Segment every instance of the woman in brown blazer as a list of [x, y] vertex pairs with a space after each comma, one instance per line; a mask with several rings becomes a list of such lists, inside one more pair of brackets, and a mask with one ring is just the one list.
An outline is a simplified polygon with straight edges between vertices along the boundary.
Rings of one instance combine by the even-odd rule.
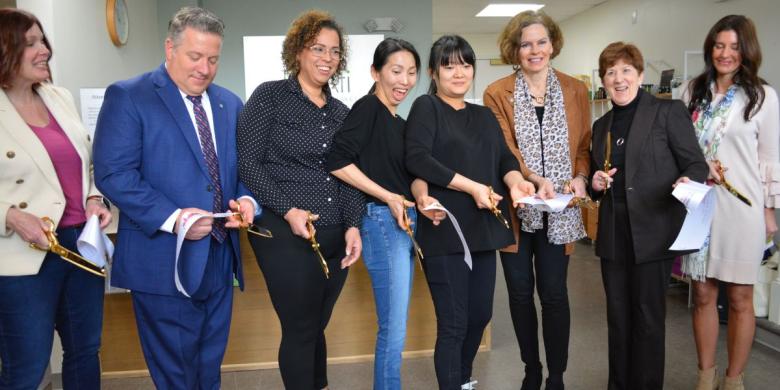
[[[491, 84], [484, 93], [484, 104], [493, 110], [502, 128], [507, 144], [520, 163], [522, 174], [538, 188], [537, 195], [543, 198], [552, 198], [557, 193], [573, 192], [576, 197], [586, 197], [587, 178], [590, 170], [589, 149], [591, 137], [588, 93], [584, 84], [552, 68], [549, 61], [560, 52], [563, 40], [559, 27], [543, 12], [528, 11], [516, 15], [505, 28], [499, 39], [502, 60], [515, 66], [516, 72]], [[511, 314], [526, 372], [521, 390], [540, 390], [542, 382], [542, 366], [540, 362], [536, 312], [533, 293], [536, 284], [542, 307], [542, 325], [548, 372], [546, 390], [563, 389], [563, 375], [567, 364], [570, 327], [570, 314], [566, 281], [569, 256], [573, 248], [573, 242], [584, 237], [585, 232], [579, 207], [572, 207], [558, 213], [548, 213], [528, 208], [511, 210], [516, 244], [502, 249], [501, 258], [509, 293]]]

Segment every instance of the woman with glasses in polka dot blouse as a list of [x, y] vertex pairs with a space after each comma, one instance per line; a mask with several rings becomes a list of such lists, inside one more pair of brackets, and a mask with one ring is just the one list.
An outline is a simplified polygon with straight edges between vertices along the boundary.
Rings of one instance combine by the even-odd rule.
[[[326, 367], [327, 352], [324, 331], [347, 275], [347, 268], [359, 258], [362, 246], [358, 228], [364, 207], [364, 199], [362, 193], [332, 177], [325, 168], [325, 159], [331, 148], [331, 141], [348, 113], [348, 108], [332, 96], [327, 83], [335, 81], [346, 66], [345, 37], [342, 29], [329, 14], [321, 11], [306, 11], [293, 22], [284, 40], [282, 56], [289, 78], [261, 84], [253, 93], [240, 116], [237, 131], [240, 178], [252, 192], [256, 200], [266, 208], [259, 223], [269, 228], [274, 234], [273, 240], [250, 236], [249, 240], [265, 279], [272, 302], [281, 323], [282, 337], [279, 354], [279, 365], [285, 389], [322, 389], [328, 386]], [[309, 240], [314, 234], [330, 275], [324, 274], [325, 268]]]

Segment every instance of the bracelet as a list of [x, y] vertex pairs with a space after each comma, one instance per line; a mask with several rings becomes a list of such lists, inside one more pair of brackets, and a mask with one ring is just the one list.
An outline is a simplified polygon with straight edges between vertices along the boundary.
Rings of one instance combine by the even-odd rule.
[[97, 200], [101, 202], [104, 202], [104, 197], [101, 195], [91, 195], [86, 198], [87, 202], [89, 200], [93, 200], [93, 199]]
[[575, 178], [578, 177], [582, 178], [586, 186], [586, 188], [589, 182], [588, 178], [583, 174], [582, 173], [578, 173]]

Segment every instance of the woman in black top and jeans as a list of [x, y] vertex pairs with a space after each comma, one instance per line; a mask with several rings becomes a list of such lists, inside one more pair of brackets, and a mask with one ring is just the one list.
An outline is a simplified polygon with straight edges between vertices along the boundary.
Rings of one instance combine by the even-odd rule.
[[[273, 231], [274, 239], [248, 237], [263, 273], [272, 302], [281, 323], [282, 337], [279, 354], [279, 365], [285, 388], [289, 390], [323, 389], [327, 387], [325, 329], [347, 275], [347, 267], [357, 260], [362, 249], [358, 228], [364, 204], [362, 193], [330, 176], [325, 168], [325, 160], [335, 133], [341, 125], [348, 111], [347, 107], [331, 95], [328, 82], [335, 79], [345, 67], [344, 34], [329, 14], [319, 11], [308, 11], [294, 21], [284, 41], [282, 57], [290, 78], [261, 84], [253, 93], [239, 119], [237, 131], [240, 177], [260, 203], [270, 212], [263, 213], [260, 223]], [[311, 220], [315, 223], [317, 240], [330, 272], [330, 278], [325, 277], [318, 257], [312, 249], [306, 223]]]
[[414, 258], [412, 254], [411, 228], [416, 216], [411, 199], [411, 179], [404, 165], [404, 135], [405, 121], [396, 113], [396, 109], [416, 84], [420, 61], [418, 53], [410, 43], [396, 38], [387, 38], [378, 45], [374, 53], [371, 74], [376, 83], [368, 94], [355, 103], [334, 140], [333, 149], [328, 158], [328, 169], [340, 179], [366, 193], [367, 197], [366, 211], [362, 219], [361, 238], [364, 246], [363, 259], [370, 276], [374, 294], [378, 326], [374, 364], [374, 390], [401, 389], [400, 371], [406, 332], [406, 323], [414, 269]]
[[[431, 204], [424, 197], [430, 193], [455, 216], [466, 240], [472, 261], [471, 270], [464, 260], [464, 249], [453, 224], [449, 219], [440, 222], [421, 218], [418, 224], [418, 240], [425, 254], [424, 269], [433, 300], [437, 318], [437, 337], [434, 359], [439, 389], [474, 389], [475, 381], [471, 380], [471, 369], [484, 329], [491, 318], [496, 269], [496, 250], [513, 242], [513, 233], [490, 211], [496, 204], [504, 217], [508, 216], [508, 203], [534, 193], [534, 186], [522, 177], [517, 160], [507, 147], [497, 120], [489, 109], [464, 102], [464, 98], [473, 81], [475, 56], [471, 47], [462, 37], [450, 35], [439, 38], [431, 49], [428, 71], [433, 81], [428, 95], [423, 95], [414, 102], [408, 119], [406, 137], [407, 167], [412, 174], [428, 183], [416, 182], [412, 189], [420, 210]], [[510, 200], [501, 202], [509, 188]]]

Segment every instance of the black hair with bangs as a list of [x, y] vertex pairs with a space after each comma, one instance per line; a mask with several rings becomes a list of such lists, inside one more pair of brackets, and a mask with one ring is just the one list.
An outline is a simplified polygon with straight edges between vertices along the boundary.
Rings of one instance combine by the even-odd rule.
[[476, 73], [476, 56], [472, 47], [465, 39], [458, 35], [444, 35], [435, 41], [430, 50], [428, 69], [431, 77], [431, 81], [428, 94], [436, 94], [437, 90], [436, 83], [433, 76], [438, 74], [439, 67], [454, 64], [470, 64]]

